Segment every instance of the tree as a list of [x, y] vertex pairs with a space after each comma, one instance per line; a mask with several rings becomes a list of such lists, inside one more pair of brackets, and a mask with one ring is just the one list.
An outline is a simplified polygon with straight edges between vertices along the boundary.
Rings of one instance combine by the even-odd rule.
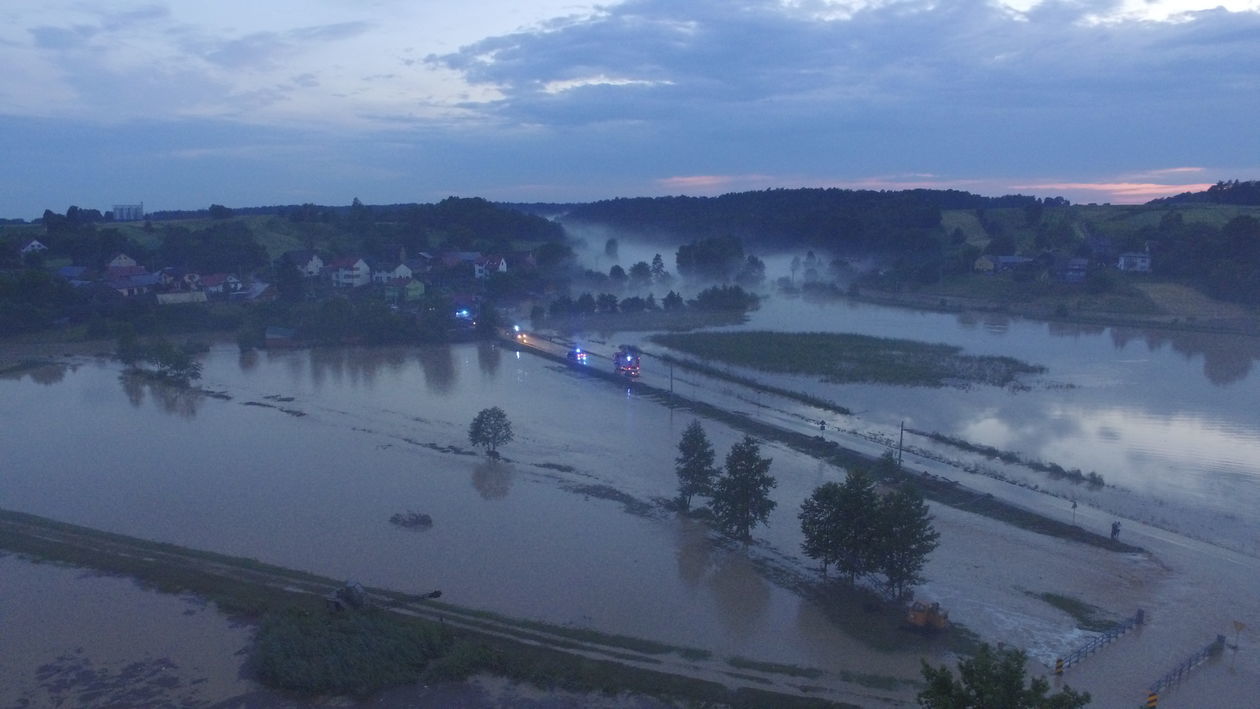
[[1092, 700], [1088, 692], [1076, 692], [1066, 685], [1061, 692], [1049, 695], [1050, 685], [1043, 677], [1034, 678], [1029, 686], [1025, 687], [1027, 655], [1021, 650], [1011, 648], [995, 650], [985, 642], [971, 659], [961, 661], [958, 666], [959, 678], [955, 678], [947, 666], [935, 668], [922, 661], [922, 672], [927, 685], [917, 696], [919, 706], [928, 709], [1078, 709], [1087, 705]]
[[860, 470], [849, 471], [843, 484], [832, 482], [819, 486], [803, 504], [799, 515], [805, 540], [801, 545], [804, 555], [822, 562], [824, 576], [829, 563], [834, 563], [840, 572], [848, 574], [851, 582], [859, 576], [875, 571], [880, 542], [878, 535], [881, 503], [872, 478]]
[[746, 435], [743, 440], [735, 444], [727, 455], [725, 463], [725, 473], [716, 480], [712, 495], [711, 507], [719, 527], [729, 536], [745, 541], [751, 540], [751, 529], [758, 524], [764, 524], [777, 503], [769, 498], [769, 492], [777, 485], [777, 481], [768, 473], [772, 460], [760, 456], [758, 441]]
[[211, 219], [219, 220], [231, 218], [233, 215], [233, 211], [229, 208], [220, 204], [211, 204], [208, 211]]
[[511, 424], [503, 410], [498, 407], [491, 407], [480, 411], [473, 420], [469, 429], [469, 440], [472, 445], [486, 448], [490, 457], [498, 458], [497, 447], [513, 441], [513, 434]]
[[628, 278], [625, 270], [619, 265], [613, 265], [609, 271], [609, 278], [615, 288], [621, 289], [625, 287]]
[[618, 254], [618, 243], [616, 238], [609, 238], [605, 244], [605, 255], [611, 258], [616, 258]]
[[804, 501], [798, 517], [804, 539], [802, 543], [802, 551], [807, 557], [821, 561], [824, 577], [827, 572], [827, 567], [836, 560], [838, 542], [836, 538], [837, 516], [841, 487], [839, 483], [829, 482], [815, 488], [811, 496]]
[[672, 290], [663, 297], [662, 306], [664, 310], [669, 311], [680, 310], [684, 308], [684, 300], [679, 294]]
[[618, 304], [619, 301], [615, 295], [610, 293], [601, 293], [596, 299], [597, 310], [602, 313], [613, 313], [617, 312]]
[[928, 555], [938, 546], [939, 535], [931, 525], [931, 515], [920, 494], [913, 487], [904, 486], [884, 498], [878, 512], [875, 538], [879, 540], [879, 545], [875, 553], [875, 569], [884, 575], [887, 590], [892, 598], [900, 598], [909, 587], [922, 581], [921, 571]]
[[713, 482], [718, 473], [714, 466], [715, 452], [698, 420], [693, 420], [691, 424], [685, 429], [678, 445], [679, 455], [676, 459], [676, 472], [679, 483], [679, 493], [678, 502], [683, 511], [687, 511], [690, 507], [691, 498], [696, 494], [708, 496], [712, 494]]
[[628, 272], [631, 286], [636, 289], [645, 288], [652, 284], [652, 273], [651, 268], [647, 262], [641, 261], [632, 265]]
[[650, 270], [653, 280], [659, 283], [668, 275], [665, 269], [664, 262], [661, 253], [656, 253], [653, 258], [650, 266]]

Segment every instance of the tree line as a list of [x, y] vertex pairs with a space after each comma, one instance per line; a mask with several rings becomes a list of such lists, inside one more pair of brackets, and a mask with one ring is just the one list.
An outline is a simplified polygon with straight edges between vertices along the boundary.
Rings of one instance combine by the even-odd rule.
[[[807, 557], [821, 562], [824, 577], [830, 565], [838, 569], [853, 582], [870, 575], [881, 575], [883, 588], [889, 597], [900, 598], [923, 579], [921, 573], [928, 556], [938, 545], [939, 534], [934, 530], [927, 505], [915, 488], [906, 485], [885, 493], [879, 492], [873, 475], [863, 470], [850, 470], [843, 481], [820, 484], [804, 502], [798, 515], [804, 540], [801, 549]], [[677, 507], [688, 513], [695, 497], [708, 497], [708, 510], [720, 531], [734, 539], [749, 542], [753, 528], [766, 522], [777, 503], [769, 497], [777, 482], [769, 472], [771, 460], [760, 455], [759, 443], [749, 435], [731, 447], [722, 469], [715, 466], [715, 452], [699, 421], [693, 421], [684, 431], [679, 441], [675, 472], [678, 480]], [[876, 463], [875, 475], [897, 466], [889, 456]]]

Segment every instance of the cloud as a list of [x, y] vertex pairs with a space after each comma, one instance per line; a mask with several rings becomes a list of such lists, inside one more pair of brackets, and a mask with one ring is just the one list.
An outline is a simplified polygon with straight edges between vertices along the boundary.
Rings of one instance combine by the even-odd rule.
[[1208, 189], [1213, 183], [1170, 184], [1162, 183], [1113, 182], [1040, 182], [1012, 186], [1016, 189], [1032, 191], [1037, 194], [1046, 194], [1080, 192], [1095, 193], [1109, 201], [1124, 203], [1144, 202], [1154, 198], [1174, 195], [1184, 192], [1196, 192]]

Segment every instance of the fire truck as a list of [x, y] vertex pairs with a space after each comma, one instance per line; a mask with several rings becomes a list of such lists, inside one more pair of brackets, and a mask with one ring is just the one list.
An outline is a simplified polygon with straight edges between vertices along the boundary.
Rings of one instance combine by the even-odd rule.
[[627, 345], [621, 345], [613, 356], [614, 370], [617, 374], [630, 378], [636, 378], [640, 376], [640, 351], [635, 347]]

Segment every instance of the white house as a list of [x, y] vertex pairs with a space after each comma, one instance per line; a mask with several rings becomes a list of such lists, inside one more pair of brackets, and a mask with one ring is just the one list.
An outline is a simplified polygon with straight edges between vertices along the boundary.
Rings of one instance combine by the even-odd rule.
[[138, 262], [134, 259], [124, 253], [120, 252], [112, 257], [106, 264], [106, 268], [129, 268], [138, 266]]
[[323, 271], [325, 264], [321, 257], [315, 252], [311, 250], [294, 250], [285, 253], [283, 256], [284, 260], [296, 267], [305, 277], [310, 278], [316, 277]]
[[376, 283], [386, 283], [399, 279], [411, 279], [414, 275], [413, 270], [405, 263], [400, 263], [396, 264], [387, 264], [379, 266], [372, 273], [372, 281]]
[[1151, 261], [1149, 253], [1139, 252], [1128, 252], [1120, 254], [1117, 266], [1120, 271], [1147, 273], [1151, 271]]
[[485, 257], [474, 261], [474, 276], [479, 279], [487, 278], [494, 273], [506, 273], [507, 269], [507, 264], [506, 260], [500, 257]]
[[371, 282], [371, 270], [365, 259], [351, 256], [335, 259], [328, 264], [327, 268], [329, 272], [333, 287], [351, 288], [366, 285]]
[[34, 238], [23, 245], [20, 249], [20, 253], [24, 255], [31, 253], [41, 252], [47, 250], [47, 246]]

